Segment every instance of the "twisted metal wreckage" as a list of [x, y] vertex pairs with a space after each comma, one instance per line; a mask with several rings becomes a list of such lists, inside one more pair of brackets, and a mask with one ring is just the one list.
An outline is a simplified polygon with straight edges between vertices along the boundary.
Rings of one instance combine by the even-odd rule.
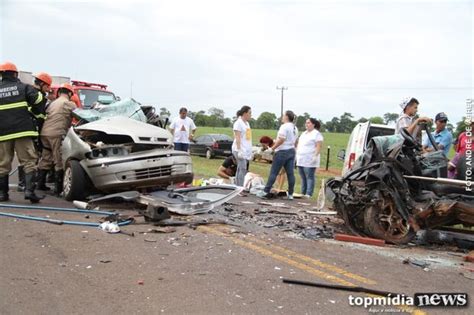
[[[466, 226], [474, 226], [474, 195], [466, 189], [470, 183], [466, 181], [447, 179], [447, 160], [441, 151], [421, 154], [421, 144], [404, 129], [400, 135], [374, 137], [369, 143], [367, 149], [351, 171], [342, 177], [328, 181], [326, 191], [328, 196], [352, 233], [359, 235], [383, 239], [393, 244], [404, 244], [412, 240], [418, 230], [437, 227], [445, 225], [462, 224]], [[429, 132], [427, 133], [432, 144], [437, 147]]]

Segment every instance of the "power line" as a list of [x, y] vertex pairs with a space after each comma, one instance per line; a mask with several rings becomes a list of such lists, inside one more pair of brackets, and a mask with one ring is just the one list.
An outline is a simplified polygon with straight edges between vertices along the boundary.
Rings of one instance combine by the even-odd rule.
[[356, 86], [324, 86], [290, 86], [288, 87], [295, 88], [320, 89], [338, 89], [361, 90], [366, 89], [379, 90], [473, 90], [474, 87], [391, 87], [363, 86], [358, 87]]

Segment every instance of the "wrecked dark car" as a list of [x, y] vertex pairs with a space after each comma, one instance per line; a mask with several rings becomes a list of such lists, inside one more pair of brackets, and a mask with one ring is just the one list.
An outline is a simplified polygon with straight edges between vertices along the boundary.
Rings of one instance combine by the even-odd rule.
[[193, 178], [192, 161], [188, 153], [173, 150], [171, 133], [164, 129], [147, 123], [147, 118], [138, 102], [129, 99], [90, 109], [78, 109], [73, 112], [78, 123], [69, 130], [62, 146], [62, 153], [65, 173], [63, 190], [66, 200], [82, 200], [95, 190], [108, 193], [127, 190], [157, 189], [184, 182], [191, 183]]
[[[437, 227], [445, 225], [462, 224], [466, 226], [474, 226], [474, 195], [467, 189], [468, 181], [447, 179], [447, 159], [441, 151], [422, 154], [420, 142], [405, 130], [398, 135], [374, 137], [369, 143], [367, 149], [350, 172], [339, 178], [328, 181], [326, 188], [326, 194], [351, 232], [357, 235], [379, 238], [394, 244], [404, 244], [412, 240], [418, 230]], [[428, 131], [427, 133], [437, 150], [436, 146]]]

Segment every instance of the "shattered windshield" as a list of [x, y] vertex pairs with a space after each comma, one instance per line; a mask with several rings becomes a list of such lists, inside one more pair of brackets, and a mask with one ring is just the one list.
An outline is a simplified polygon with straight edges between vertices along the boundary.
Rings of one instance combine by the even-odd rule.
[[74, 111], [74, 114], [77, 119], [87, 122], [91, 122], [105, 118], [120, 116], [126, 117], [137, 120], [143, 122], [147, 121], [146, 117], [141, 108], [139, 103], [131, 99], [125, 99], [110, 104], [104, 105], [98, 104], [91, 109], [81, 109], [79, 108]]

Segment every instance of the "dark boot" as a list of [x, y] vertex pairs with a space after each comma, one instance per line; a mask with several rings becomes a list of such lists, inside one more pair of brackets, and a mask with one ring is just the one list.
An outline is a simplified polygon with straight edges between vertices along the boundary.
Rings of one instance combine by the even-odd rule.
[[46, 183], [54, 183], [55, 181], [55, 177], [54, 172], [55, 174], [54, 168], [52, 169], [47, 172]]
[[9, 178], [8, 174], [4, 176], [0, 176], [0, 202], [8, 201], [9, 199], [8, 190], [9, 192]]
[[34, 173], [27, 173], [29, 174], [25, 174], [25, 199], [30, 200], [31, 203], [37, 203], [46, 196], [37, 196], [35, 193]]
[[25, 190], [25, 178], [24, 167], [21, 165], [19, 165], [18, 168], [18, 182], [17, 191], [22, 192]]
[[48, 171], [49, 170], [45, 170], [42, 169], [38, 170], [37, 183], [37, 187], [35, 187], [39, 190], [48, 191], [51, 189], [45, 184], [46, 182], [46, 178]]
[[63, 183], [64, 171], [62, 170], [56, 170], [55, 173], [55, 181], [54, 190], [54, 194], [58, 196], [62, 193], [63, 189]]

